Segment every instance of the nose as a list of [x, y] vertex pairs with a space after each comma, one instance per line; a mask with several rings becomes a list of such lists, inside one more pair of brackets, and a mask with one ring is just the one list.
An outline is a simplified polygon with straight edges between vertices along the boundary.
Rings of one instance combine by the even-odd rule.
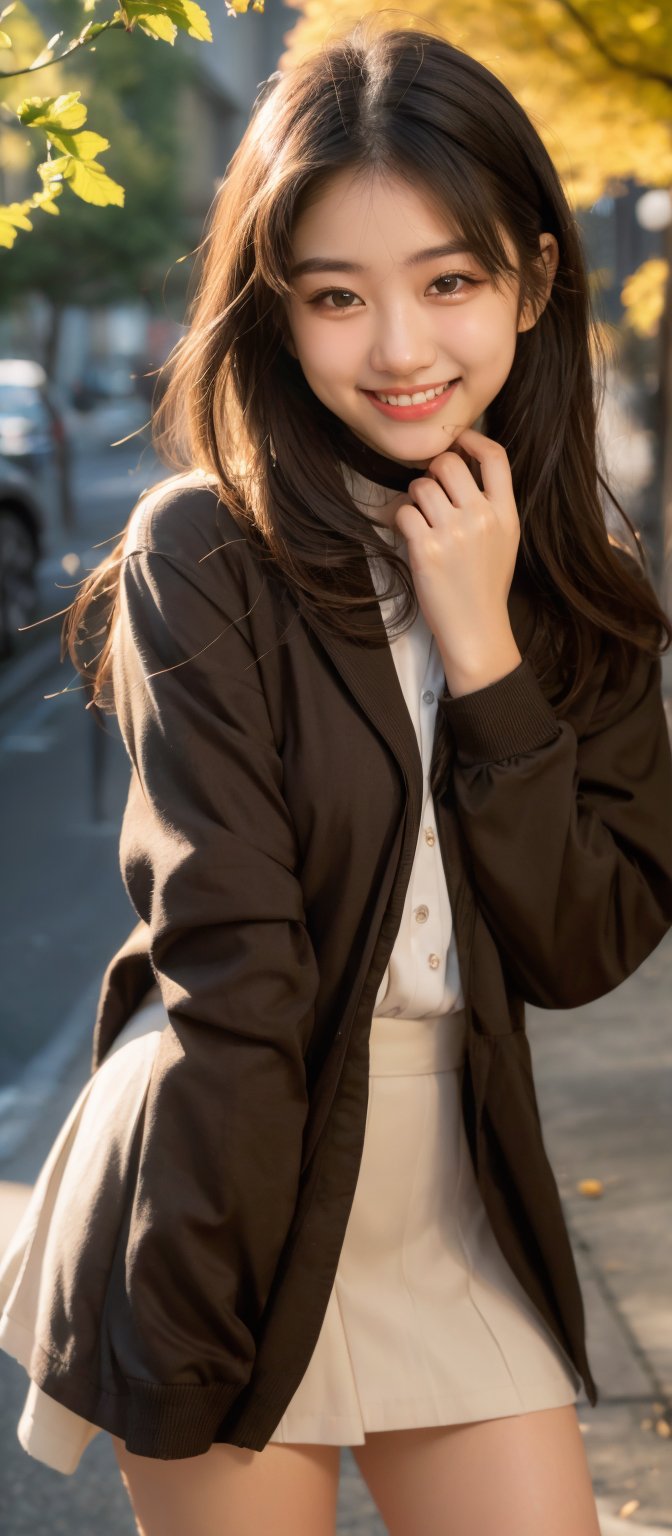
[[370, 366], [373, 373], [398, 382], [406, 378], [412, 379], [431, 370], [436, 358], [436, 349], [430, 337], [422, 332], [417, 315], [410, 307], [397, 306], [393, 313], [389, 311], [381, 317], [379, 330], [370, 354]]

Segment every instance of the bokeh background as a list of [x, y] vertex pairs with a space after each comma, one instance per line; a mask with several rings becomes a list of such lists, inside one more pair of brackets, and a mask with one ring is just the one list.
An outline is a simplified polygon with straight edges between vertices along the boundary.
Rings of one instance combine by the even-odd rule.
[[[152, 446], [150, 425], [157, 370], [184, 331], [189, 282], [208, 211], [264, 80], [372, 13], [380, 26], [427, 24], [470, 52], [501, 77], [529, 112], [561, 174], [585, 239], [596, 320], [608, 357], [607, 389], [599, 425], [605, 470], [645, 549], [659, 596], [670, 613], [672, 578], [672, 15], [669, 6], [620, 0], [430, 0], [405, 8], [327, 0], [205, 1], [190, 14], [197, 36], [179, 30], [171, 42], [160, 3], [146, 14], [147, 29], [118, 25], [59, 62], [69, 40], [118, 13], [91, 0], [47, 0], [4, 7], [0, 1], [0, 804], [2, 859], [0, 956], [0, 1244], [18, 1219], [51, 1141], [88, 1075], [93, 1015], [104, 965], [135, 921], [118, 869], [118, 839], [130, 769], [114, 719], [94, 720], [81, 680], [60, 657], [60, 617], [81, 578], [117, 540], [141, 491], [168, 472]], [[597, 1409], [579, 1405], [604, 1536], [619, 1530], [672, 1531], [672, 1228], [671, 1215], [672, 943], [666, 939], [633, 978], [592, 1007], [556, 1013], [527, 1010], [545, 1133], [576, 1252], [587, 1307], [589, 1351], [602, 1396]], [[66, 1531], [132, 1536], [134, 1526], [106, 1436], [96, 1437], [74, 1478], [65, 1478], [28, 1459], [15, 1438], [27, 1380], [19, 1366], [0, 1351], [0, 1521], [8, 1536]], [[31, 97], [50, 97], [60, 153], [72, 150], [71, 128], [104, 136], [108, 147], [81, 139], [75, 180], [45, 197], [45, 130]], [[338, 1531], [380, 1536], [384, 1528], [346, 1447], [343, 1457]], [[607, 501], [604, 513], [615, 538], [628, 538], [622, 521]], [[671, 722], [672, 674], [667, 656], [663, 664], [666, 711]], [[42, 206], [28, 206], [41, 185]]]

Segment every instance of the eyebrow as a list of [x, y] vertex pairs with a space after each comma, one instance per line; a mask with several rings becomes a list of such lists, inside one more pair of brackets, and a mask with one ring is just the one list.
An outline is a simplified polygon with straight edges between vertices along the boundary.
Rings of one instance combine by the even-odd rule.
[[[289, 276], [292, 278], [309, 273], [329, 271], [339, 271], [351, 273], [360, 273], [369, 270], [361, 264], [339, 258], [335, 259], [315, 256], [307, 258], [295, 264], [290, 270]], [[403, 261], [402, 266], [408, 268], [436, 259], [458, 253], [463, 254], [471, 254], [462, 237], [438, 246], [427, 248], [413, 254]]]

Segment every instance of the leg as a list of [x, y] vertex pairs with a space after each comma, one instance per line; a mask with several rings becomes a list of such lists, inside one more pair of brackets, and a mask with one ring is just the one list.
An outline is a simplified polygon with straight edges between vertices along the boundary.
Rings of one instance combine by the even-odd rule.
[[575, 1406], [569, 1406], [458, 1425], [367, 1434], [365, 1445], [353, 1446], [351, 1451], [391, 1536], [542, 1536], [601, 1536], [589, 1470]]
[[121, 1438], [111, 1436], [125, 1489], [129, 1497], [140, 1536], [255, 1536], [272, 1531], [274, 1536], [335, 1536], [340, 1460], [340, 1446], [304, 1444], [268, 1444], [262, 1452], [216, 1443], [204, 1455], [168, 1461], [130, 1454]]

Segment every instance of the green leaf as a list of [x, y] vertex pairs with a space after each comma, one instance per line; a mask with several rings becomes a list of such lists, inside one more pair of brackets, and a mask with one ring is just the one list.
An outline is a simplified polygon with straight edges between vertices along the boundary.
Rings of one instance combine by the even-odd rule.
[[95, 161], [83, 162], [71, 158], [65, 175], [73, 192], [85, 202], [99, 206], [124, 206], [125, 196], [123, 187], [110, 178], [104, 168]]
[[57, 182], [61, 181], [66, 177], [68, 169], [73, 158], [68, 155], [64, 155], [59, 157], [53, 158], [42, 163], [37, 167], [38, 173], [44, 182]]
[[167, 18], [176, 28], [202, 41], [212, 41], [212, 33], [209, 19], [205, 11], [193, 0], [125, 0], [123, 8], [130, 21], [145, 25], [150, 21], [156, 26], [157, 18]]
[[21, 203], [16, 202], [9, 205], [0, 205], [0, 246], [11, 249], [15, 242], [18, 229], [32, 230], [33, 226], [26, 212], [30, 205], [29, 199]]
[[57, 184], [67, 181], [73, 190], [83, 201], [106, 207], [109, 203], [124, 206], [124, 189], [109, 177], [103, 167], [94, 160], [88, 161], [80, 161], [69, 155], [64, 155], [45, 162], [38, 167], [38, 171], [44, 182], [53, 182]]
[[31, 202], [33, 206], [38, 207], [44, 212], [54, 215], [58, 215], [59, 211], [55, 200], [62, 194], [63, 188], [63, 184], [54, 183], [51, 187], [45, 187], [40, 191], [34, 193]]
[[74, 42], [81, 42], [86, 39], [90, 39], [97, 36], [102, 32], [109, 30], [109, 26], [108, 22], [98, 23], [88, 21]]
[[44, 128], [48, 133], [51, 128], [57, 131], [66, 131], [80, 128], [87, 119], [87, 108], [80, 100], [81, 92], [66, 93], [56, 98], [30, 97], [21, 102], [17, 110], [18, 119], [26, 126]]
[[[189, 23], [188, 34], [203, 40], [212, 41], [212, 33], [209, 19], [205, 11], [193, 0], [183, 0], [183, 10]], [[169, 14], [173, 14], [169, 5]], [[177, 18], [173, 17], [178, 26]]]
[[48, 135], [49, 139], [62, 154], [68, 154], [78, 159], [90, 160], [104, 150], [110, 147], [110, 141], [97, 133], [90, 130], [86, 130], [76, 134], [62, 134], [51, 131]]
[[164, 40], [173, 46], [178, 33], [177, 27], [164, 15], [157, 15], [150, 17], [146, 15], [136, 18], [137, 26], [147, 35], [157, 40]]
[[[53, 158], [38, 165], [37, 172], [44, 183], [53, 183], [54, 186], [58, 186], [58, 191], [63, 190], [59, 183], [62, 177], [62, 169], [67, 162], [68, 157], [64, 156], [57, 160]], [[55, 171], [53, 167], [58, 167], [59, 169]]]

